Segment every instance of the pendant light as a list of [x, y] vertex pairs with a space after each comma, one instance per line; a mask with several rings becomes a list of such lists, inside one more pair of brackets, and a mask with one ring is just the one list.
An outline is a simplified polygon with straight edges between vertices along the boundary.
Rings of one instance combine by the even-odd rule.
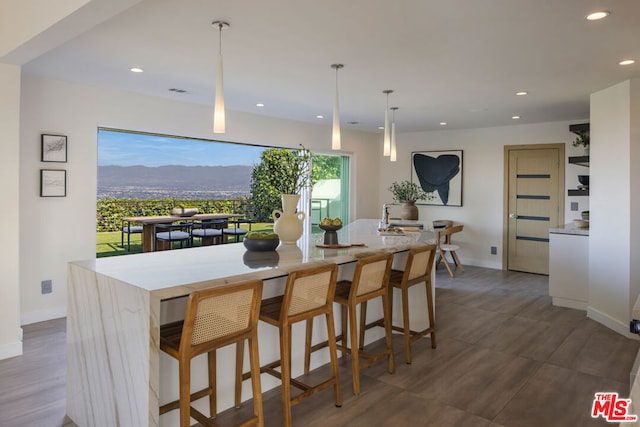
[[345, 66], [342, 64], [333, 64], [330, 66], [336, 70], [336, 83], [333, 116], [332, 139], [332, 150], [341, 150], [340, 118], [339, 113], [339, 102], [338, 79], [338, 71]]
[[392, 112], [392, 119], [390, 137], [390, 161], [395, 163], [396, 159], [396, 134], [395, 117], [395, 113], [397, 109], [398, 111], [398, 107], [393, 107], [391, 108]]
[[224, 98], [223, 75], [222, 39], [222, 30], [230, 27], [229, 23], [222, 21], [215, 21], [211, 23], [219, 28], [219, 45], [218, 60], [214, 108], [213, 131], [215, 133], [225, 133], [225, 103]]
[[394, 92], [392, 90], [383, 90], [383, 93], [386, 94], [386, 100], [385, 117], [384, 128], [383, 151], [383, 156], [390, 156], [391, 150], [389, 118], [389, 113], [388, 115], [389, 107], [389, 94]]

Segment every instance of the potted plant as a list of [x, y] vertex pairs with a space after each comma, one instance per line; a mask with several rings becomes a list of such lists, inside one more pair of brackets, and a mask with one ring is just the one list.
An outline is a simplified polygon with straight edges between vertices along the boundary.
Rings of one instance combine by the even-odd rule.
[[258, 216], [264, 215], [265, 206], [273, 206], [274, 199], [280, 198], [282, 202], [282, 210], [276, 209], [271, 211], [271, 217], [274, 221], [274, 230], [280, 237], [283, 244], [295, 244], [302, 234], [303, 230], [302, 224], [306, 213], [297, 211], [297, 206], [300, 196], [300, 191], [305, 188], [311, 189], [315, 181], [312, 172], [312, 153], [301, 144], [299, 149], [295, 150], [281, 149], [269, 149], [264, 151], [261, 156], [261, 163], [255, 166], [252, 173], [252, 180], [251, 189], [254, 208]]
[[406, 180], [399, 182], [393, 182], [388, 190], [392, 192], [394, 200], [395, 201], [403, 204], [401, 214], [401, 218], [405, 220], [418, 220], [418, 209], [415, 205], [416, 200], [423, 199], [428, 199], [429, 195], [421, 187], [415, 183]]
[[578, 135], [575, 140], [574, 140], [572, 145], [575, 147], [579, 147], [581, 146], [583, 147], [585, 151], [585, 155], [589, 155], [590, 136], [588, 131], [581, 131], [579, 132], [574, 132]]
[[274, 251], [280, 243], [279, 236], [278, 234], [272, 232], [260, 231], [254, 231], [252, 232], [248, 232], [243, 239], [243, 243], [246, 249], [250, 251]]

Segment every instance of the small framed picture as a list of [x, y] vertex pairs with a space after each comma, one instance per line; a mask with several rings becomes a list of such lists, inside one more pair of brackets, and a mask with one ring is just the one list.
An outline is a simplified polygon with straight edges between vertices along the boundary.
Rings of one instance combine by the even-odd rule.
[[53, 170], [41, 169], [41, 180], [40, 197], [66, 197], [66, 170]]
[[67, 162], [67, 136], [59, 135], [41, 134], [41, 162]]

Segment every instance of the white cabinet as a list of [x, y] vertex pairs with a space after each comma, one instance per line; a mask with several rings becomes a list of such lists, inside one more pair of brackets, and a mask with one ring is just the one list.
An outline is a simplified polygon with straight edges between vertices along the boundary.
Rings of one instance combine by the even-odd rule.
[[571, 229], [564, 230], [560, 229], [550, 231], [549, 254], [549, 293], [552, 298], [553, 305], [585, 310], [587, 309], [589, 294], [588, 281], [589, 236], [585, 229], [581, 234], [573, 234]]

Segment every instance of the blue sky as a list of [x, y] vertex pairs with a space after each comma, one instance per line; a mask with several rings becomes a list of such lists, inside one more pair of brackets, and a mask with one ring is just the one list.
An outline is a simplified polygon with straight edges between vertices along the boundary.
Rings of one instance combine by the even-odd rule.
[[206, 166], [253, 165], [259, 162], [261, 153], [266, 148], [246, 145], [199, 140], [195, 140], [149, 135], [99, 130], [98, 137], [98, 166], [112, 165], [125, 166], [141, 165], [148, 166], [177, 165], [196, 166]]

